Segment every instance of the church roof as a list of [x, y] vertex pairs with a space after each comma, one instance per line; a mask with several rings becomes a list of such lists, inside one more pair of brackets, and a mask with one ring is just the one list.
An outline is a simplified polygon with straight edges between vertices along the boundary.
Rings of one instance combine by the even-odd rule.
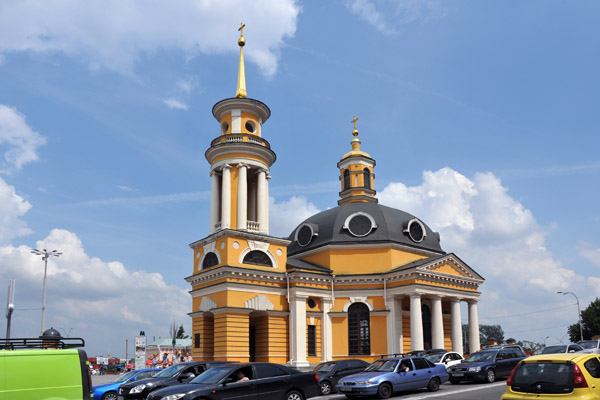
[[387, 244], [397, 244], [439, 254], [445, 254], [440, 245], [439, 233], [433, 231], [425, 224], [413, 215], [403, 211], [371, 202], [350, 202], [311, 216], [295, 228], [288, 239], [292, 242], [288, 245], [288, 255], [300, 254], [321, 247], [331, 245]]

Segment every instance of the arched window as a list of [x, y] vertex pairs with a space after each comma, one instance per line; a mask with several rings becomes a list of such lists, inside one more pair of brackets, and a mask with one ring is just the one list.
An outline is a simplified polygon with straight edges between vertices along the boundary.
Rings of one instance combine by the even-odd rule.
[[252, 264], [272, 267], [272, 264], [271, 260], [267, 254], [261, 251], [257, 250], [253, 250], [246, 254], [243, 260], [243, 263], [248, 264]]
[[352, 355], [370, 355], [370, 317], [369, 308], [363, 303], [353, 303], [348, 309], [348, 332], [349, 354]]
[[368, 189], [371, 189], [371, 176], [370, 172], [368, 168], [365, 168], [363, 171], [364, 187]]
[[213, 252], [208, 252], [205, 257], [202, 264], [202, 269], [204, 269], [209, 268], [218, 264], [219, 263], [217, 255]]
[[350, 188], [350, 175], [349, 170], [345, 170], [343, 174], [343, 190], [346, 190]]

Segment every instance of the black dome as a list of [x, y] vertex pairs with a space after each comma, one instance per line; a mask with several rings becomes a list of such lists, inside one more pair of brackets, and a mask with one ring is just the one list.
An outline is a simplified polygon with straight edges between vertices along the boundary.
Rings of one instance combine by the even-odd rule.
[[415, 216], [400, 210], [370, 202], [355, 202], [344, 204], [311, 216], [296, 227], [288, 238], [291, 242], [288, 246], [288, 255], [292, 255], [305, 252], [323, 246], [335, 244], [342, 245], [363, 244], [367, 243], [376, 244], [398, 244], [440, 254], [446, 254], [441, 248], [439, 234], [433, 231]]

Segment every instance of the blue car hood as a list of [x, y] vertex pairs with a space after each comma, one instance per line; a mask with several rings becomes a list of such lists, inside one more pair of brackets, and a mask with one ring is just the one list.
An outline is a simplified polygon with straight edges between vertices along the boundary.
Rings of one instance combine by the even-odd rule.
[[346, 377], [340, 379], [339, 382], [350, 381], [359, 381], [368, 380], [371, 378], [378, 377], [382, 375], [392, 373], [390, 372], [374, 371], [371, 371], [367, 372], [362, 372], [355, 374], [350, 375]]
[[113, 383], [108, 383], [92, 387], [92, 391], [108, 388], [117, 387], [123, 384], [123, 382], [111, 382]]

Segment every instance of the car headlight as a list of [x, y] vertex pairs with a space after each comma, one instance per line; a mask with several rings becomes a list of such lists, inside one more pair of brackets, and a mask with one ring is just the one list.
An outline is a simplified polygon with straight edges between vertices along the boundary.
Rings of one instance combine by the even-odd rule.
[[185, 394], [172, 394], [174, 395], [169, 395], [164, 397], [163, 396], [161, 400], [178, 400], [185, 396]]
[[372, 381], [359, 381], [361, 382], [356, 382], [357, 385], [367, 385], [372, 384]]
[[470, 372], [479, 372], [481, 369], [481, 367], [471, 367], [467, 370]]
[[142, 384], [134, 387], [130, 392], [131, 393], [141, 393], [144, 389], [146, 386], [146, 384]]

